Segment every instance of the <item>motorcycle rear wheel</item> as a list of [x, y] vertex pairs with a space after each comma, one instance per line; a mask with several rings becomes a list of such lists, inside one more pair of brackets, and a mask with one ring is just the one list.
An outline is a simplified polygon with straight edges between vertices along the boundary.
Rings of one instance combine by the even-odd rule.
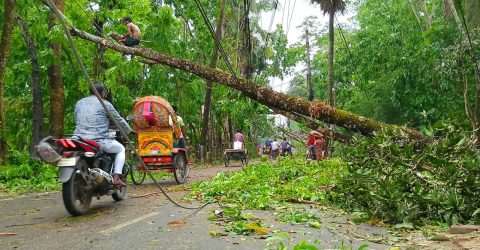
[[[124, 198], [126, 193], [127, 187], [121, 187], [113, 190], [112, 197], [115, 201], [122, 201]], [[124, 183], [127, 183], [127, 177], [130, 171], [130, 166], [127, 164], [125, 164], [123, 168], [123, 172], [121, 178]]]
[[92, 198], [92, 193], [88, 186], [86, 182], [82, 177], [82, 176], [74, 171], [69, 181], [63, 183], [62, 194], [64, 205], [66, 209], [70, 214], [74, 216], [78, 216], [86, 214], [89, 210], [91, 204]]

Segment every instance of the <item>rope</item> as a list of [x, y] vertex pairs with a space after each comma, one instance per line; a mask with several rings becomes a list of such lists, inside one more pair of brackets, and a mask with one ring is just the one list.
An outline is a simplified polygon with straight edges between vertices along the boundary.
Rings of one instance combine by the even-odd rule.
[[142, 165], [142, 166], [146, 171], [149, 177], [153, 180], [156, 185], [169, 201], [178, 206], [185, 209], [200, 210], [212, 202], [209, 201], [200, 206], [196, 207], [187, 207], [180, 204], [171, 198], [161, 186], [153, 176], [151, 172], [147, 167], [139, 155], [138, 152], [131, 141], [128, 136], [115, 119], [111, 113], [108, 109], [103, 100], [96, 89], [93, 82], [90, 77], [77, 51], [70, 33], [66, 24], [65, 23], [65, 16], [59, 11], [54, 3], [50, 0], [46, 0], [50, 9], [51, 9], [58, 18], [66, 35], [69, 44], [74, 54], [78, 64], [84, 76], [89, 84], [95, 95], [106, 112], [109, 118], [120, 132], [124, 141], [128, 142], [128, 146], [132, 149]]

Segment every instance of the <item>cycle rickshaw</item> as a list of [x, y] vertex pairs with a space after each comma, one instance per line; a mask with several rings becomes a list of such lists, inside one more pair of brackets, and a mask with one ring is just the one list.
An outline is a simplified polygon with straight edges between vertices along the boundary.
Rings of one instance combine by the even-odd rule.
[[[177, 122], [177, 118], [173, 109], [169, 102], [162, 98], [157, 96], [149, 96], [138, 99], [133, 108], [133, 120], [134, 130], [138, 132], [137, 139], [137, 149], [140, 156], [145, 165], [148, 170], [155, 172], [165, 171], [172, 172], [177, 183], [180, 184], [184, 183], [189, 174], [189, 169], [187, 156], [185, 148], [178, 147], [178, 139], [181, 134], [181, 129]], [[131, 175], [133, 183], [138, 185], [143, 183], [147, 170], [142, 164], [135, 164], [132, 168]]]

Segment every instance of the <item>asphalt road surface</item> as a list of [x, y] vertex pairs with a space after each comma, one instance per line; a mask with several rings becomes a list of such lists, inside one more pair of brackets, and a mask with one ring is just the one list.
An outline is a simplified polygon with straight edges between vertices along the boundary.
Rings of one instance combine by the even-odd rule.
[[[0, 249], [210, 249], [259, 249], [274, 248], [281, 243], [290, 248], [302, 240], [316, 245], [322, 249], [346, 247], [356, 249], [361, 245], [368, 244], [368, 249], [390, 249], [390, 246], [376, 243], [380, 239], [388, 237], [388, 233], [384, 228], [365, 225], [355, 225], [335, 209], [310, 205], [304, 208], [318, 212], [322, 218], [321, 227], [317, 229], [304, 225], [292, 225], [274, 220], [274, 211], [248, 211], [255, 216], [262, 219], [264, 224], [270, 225], [268, 235], [264, 236], [257, 235], [250, 236], [231, 234], [225, 234], [220, 225], [207, 219], [212, 215], [214, 210], [221, 209], [218, 204], [211, 204], [197, 213], [177, 207], [168, 201], [153, 184], [148, 182], [148, 176], [145, 184], [138, 186], [128, 185], [126, 200], [115, 203], [111, 197], [102, 196], [100, 200], [93, 199], [90, 214], [78, 217], [71, 217], [64, 207], [60, 192], [41, 193], [0, 199]], [[241, 167], [212, 167], [210, 168], [192, 169], [186, 185], [211, 178], [218, 172], [238, 170]], [[169, 194], [178, 200], [186, 193], [172, 180], [161, 181], [162, 186], [170, 189]], [[274, 241], [265, 239], [277, 231], [288, 232], [288, 239]], [[212, 237], [211, 232], [222, 233], [220, 237]], [[172, 222], [185, 222], [173, 228]], [[185, 204], [191, 206], [199, 204]]]

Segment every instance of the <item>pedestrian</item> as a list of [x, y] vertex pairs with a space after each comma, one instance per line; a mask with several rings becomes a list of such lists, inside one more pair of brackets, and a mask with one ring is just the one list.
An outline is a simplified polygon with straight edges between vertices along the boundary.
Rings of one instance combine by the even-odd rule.
[[316, 159], [315, 154], [315, 150], [314, 146], [315, 142], [315, 133], [319, 133], [315, 131], [311, 131], [309, 135], [307, 140], [308, 154], [311, 157], [308, 157], [309, 159], [314, 160]]
[[314, 149], [315, 147], [315, 156], [317, 161], [321, 161], [323, 158], [323, 149], [324, 143], [323, 134], [319, 133], [315, 136]]
[[177, 123], [180, 128], [180, 135], [178, 139], [178, 144], [179, 148], [186, 148], [186, 140], [188, 140], [188, 138], [185, 131], [185, 124], [182, 117], [178, 115], [177, 111], [177, 107], [172, 105], [173, 110], [175, 111], [176, 119]]
[[287, 141], [287, 140], [285, 137], [281, 143], [281, 147], [282, 151], [281, 155], [284, 156], [287, 154], [290, 154], [288, 155], [292, 156], [292, 150], [290, 141]]
[[278, 142], [277, 143], [277, 139], [274, 139], [271, 144], [271, 151], [270, 156], [271, 160], [276, 160], [277, 156], [278, 157], [280, 149], [280, 146]]

